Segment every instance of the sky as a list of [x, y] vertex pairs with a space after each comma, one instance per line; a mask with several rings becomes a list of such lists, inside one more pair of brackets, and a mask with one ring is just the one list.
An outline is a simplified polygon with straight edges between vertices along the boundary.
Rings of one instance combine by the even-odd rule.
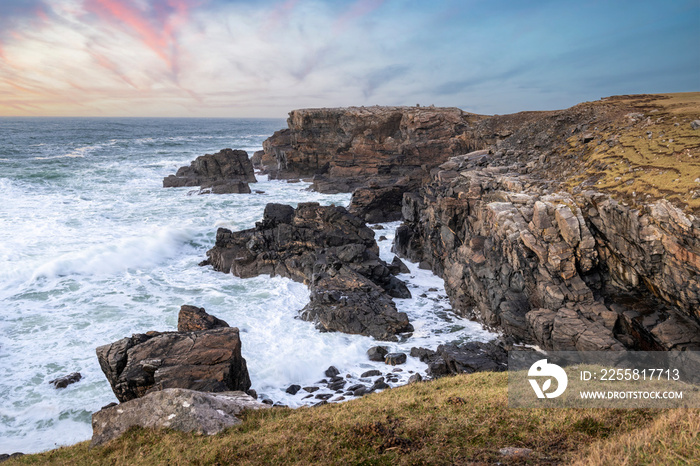
[[519, 0], [91, 0], [0, 0], [0, 116], [80, 116], [283, 117], [296, 108], [374, 105], [419, 105], [454, 106], [473, 113], [496, 114], [567, 108], [580, 102], [621, 94], [700, 91], [700, 0], [619, 1]]

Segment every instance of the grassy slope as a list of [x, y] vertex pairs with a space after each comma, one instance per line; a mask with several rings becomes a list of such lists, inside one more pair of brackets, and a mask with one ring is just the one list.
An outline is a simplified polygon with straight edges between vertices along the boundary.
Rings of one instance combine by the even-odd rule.
[[37, 455], [27, 455], [6, 464], [222, 464], [460, 464], [474, 462], [522, 464], [525, 460], [501, 457], [499, 449], [505, 447], [526, 447], [534, 450], [527, 463], [536, 464], [588, 464], [592, 461], [602, 464], [697, 464], [700, 457], [700, 412], [696, 410], [643, 410], [575, 409], [525, 410], [507, 408], [507, 375], [503, 373], [481, 373], [446, 378], [390, 390], [345, 403], [293, 410], [275, 409], [249, 413], [243, 424], [220, 435], [209, 437], [182, 433], [135, 429], [105, 447], [89, 450], [86, 442]]
[[611, 109], [608, 118], [603, 118], [596, 127], [587, 132], [595, 138], [584, 144], [578, 136], [568, 138], [569, 148], [568, 153], [580, 155], [584, 170], [568, 182], [573, 186], [593, 180], [594, 189], [609, 192], [630, 203], [646, 202], [665, 198], [684, 208], [690, 213], [700, 214], [700, 129], [692, 129], [691, 122], [700, 119], [700, 92], [689, 93], [624, 96], [618, 96], [580, 105], [606, 106]]

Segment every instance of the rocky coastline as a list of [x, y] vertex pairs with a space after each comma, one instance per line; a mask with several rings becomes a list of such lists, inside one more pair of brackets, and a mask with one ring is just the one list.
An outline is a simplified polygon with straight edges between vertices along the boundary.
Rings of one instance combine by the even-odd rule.
[[[409, 288], [396, 276], [407, 270], [401, 256], [442, 277], [454, 312], [503, 334], [499, 341], [443, 344], [436, 348], [413, 348], [409, 355], [378, 346], [369, 349], [368, 359], [386, 363], [388, 371], [368, 371], [357, 378], [329, 366], [324, 379], [310, 386], [290, 385], [285, 392], [321, 403], [346, 400], [391, 387], [408, 356], [427, 363], [429, 378], [480, 371], [504, 371], [507, 367], [507, 350], [518, 344], [537, 345], [543, 350], [610, 351], [700, 350], [700, 217], [693, 193], [651, 191], [649, 197], [628, 189], [648, 182], [641, 174], [630, 183], [606, 184], [607, 177], [623, 155], [634, 174], [633, 156], [647, 150], [625, 137], [646, 128], [666, 128], [660, 137], [683, 133], [685, 139], [669, 142], [689, 159], [690, 170], [677, 172], [681, 184], [700, 171], [693, 157], [700, 156], [700, 124], [695, 113], [663, 113], [647, 95], [582, 104], [567, 110], [490, 117], [470, 114], [454, 108], [382, 107], [295, 110], [290, 113], [287, 129], [276, 132], [250, 160], [245, 152], [228, 150], [198, 158], [163, 181], [165, 186], [198, 186], [213, 193], [250, 192], [247, 182], [255, 182], [252, 166], [276, 179], [312, 179], [312, 189], [324, 192], [354, 192], [349, 208], [306, 203], [296, 206], [269, 203], [256, 227], [236, 232], [221, 227], [203, 265], [243, 278], [264, 275], [286, 277], [309, 286], [310, 301], [298, 314], [321, 331], [365, 335], [381, 341], [409, 340], [414, 329], [406, 314], [398, 311], [394, 299], [411, 299]], [[182, 306], [177, 331], [136, 334], [96, 349], [100, 365], [123, 408], [108, 406], [93, 416], [93, 445], [100, 445], [134, 425], [168, 427], [211, 434], [236, 424], [239, 412], [275, 404], [270, 398], [258, 402], [242, 355], [239, 331], [198, 307]], [[365, 223], [402, 220], [393, 246], [397, 256], [390, 264], [380, 258], [374, 231]], [[155, 411], [167, 419], [137, 421], [144, 411]], [[644, 141], [655, 148], [654, 130]], [[410, 383], [421, 381], [421, 374], [411, 374]], [[175, 406], [198, 406], [185, 413]]]

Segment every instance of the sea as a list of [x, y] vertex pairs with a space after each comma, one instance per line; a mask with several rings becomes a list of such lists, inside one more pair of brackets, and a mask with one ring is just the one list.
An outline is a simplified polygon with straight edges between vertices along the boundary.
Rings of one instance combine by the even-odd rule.
[[[296, 318], [310, 297], [306, 286], [284, 278], [264, 276], [243, 279], [198, 265], [215, 242], [216, 228], [225, 227], [234, 231], [252, 228], [269, 202], [292, 204], [314, 201], [324, 205], [348, 205], [351, 194], [321, 194], [307, 190], [309, 183], [271, 180], [260, 174], [251, 194], [199, 195], [195, 188], [162, 188], [162, 179], [199, 156], [226, 148], [246, 150], [251, 156], [273, 132], [286, 126], [282, 119], [64, 118], [18, 118], [0, 117], [0, 453], [38, 452], [90, 439], [92, 413], [116, 399], [98, 363], [94, 348], [140, 332], [176, 330], [180, 305], [195, 305], [239, 328], [252, 386], [260, 396], [293, 407], [319, 401], [285, 393], [290, 384], [315, 385], [331, 364], [353, 378], [370, 369], [389, 370], [383, 363], [368, 361], [366, 350], [379, 344], [407, 354], [412, 346], [434, 348], [446, 342], [487, 341], [496, 336], [479, 325], [452, 313], [441, 279], [407, 261], [411, 273], [399, 275], [408, 283], [413, 299], [395, 299], [398, 309], [407, 313], [415, 329], [411, 337], [395, 343], [380, 342], [365, 336], [318, 332], [313, 324]], [[392, 260], [391, 245], [398, 222], [381, 225], [376, 234], [383, 259]], [[409, 356], [396, 385], [403, 384], [412, 373], [424, 374], [428, 366]], [[59, 390], [48, 381], [78, 371], [83, 379]]]

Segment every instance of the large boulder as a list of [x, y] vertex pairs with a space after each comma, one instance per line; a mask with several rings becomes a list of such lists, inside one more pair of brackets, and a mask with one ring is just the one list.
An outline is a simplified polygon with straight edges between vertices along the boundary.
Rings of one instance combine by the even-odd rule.
[[165, 388], [184, 388], [201, 391], [216, 392], [241, 390], [246, 392], [251, 386], [245, 359], [241, 355], [241, 343], [238, 329], [229, 327], [190, 332], [150, 332], [146, 334], [136, 334], [113, 343], [98, 347], [96, 351], [100, 365], [119, 401], [125, 402]]
[[188, 166], [181, 167], [175, 175], [170, 175], [163, 180], [163, 187], [189, 187], [200, 186], [202, 193], [224, 194], [231, 193], [251, 193], [248, 183], [257, 181], [254, 174], [253, 166], [246, 152], [241, 150], [224, 149], [214, 154], [208, 154], [198, 157]]
[[148, 394], [143, 397], [112, 406], [106, 407], [92, 415], [93, 436], [90, 445], [92, 447], [100, 446], [118, 437], [132, 427], [171, 429], [187, 432], [194, 432], [207, 435], [213, 435], [242, 422], [238, 417], [244, 410], [269, 408], [268, 406], [255, 400], [250, 396], [240, 391], [231, 391], [216, 393], [208, 393], [178, 388], [170, 388]]
[[302, 318], [313, 321], [324, 330], [366, 335], [385, 340], [396, 340], [396, 334], [412, 330], [405, 314], [397, 311], [391, 297], [406, 298], [411, 296], [406, 284], [392, 274], [388, 264], [379, 258], [379, 250], [374, 238], [374, 232], [359, 218], [347, 212], [343, 207], [321, 206], [316, 203], [302, 203], [296, 208], [278, 204], [267, 204], [262, 220], [252, 229], [236, 232], [221, 228], [217, 231], [216, 246], [207, 252], [208, 261], [216, 270], [246, 278], [262, 274], [282, 276], [310, 285], [311, 301], [302, 312]]

